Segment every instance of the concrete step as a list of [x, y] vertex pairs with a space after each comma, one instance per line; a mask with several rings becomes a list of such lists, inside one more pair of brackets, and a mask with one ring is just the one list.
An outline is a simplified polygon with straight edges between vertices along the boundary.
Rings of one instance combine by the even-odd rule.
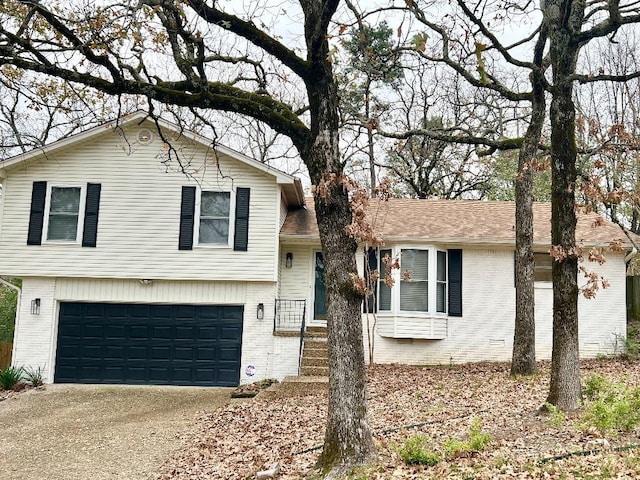
[[328, 349], [328, 345], [326, 341], [320, 341], [308, 339], [304, 343], [304, 352], [317, 352], [320, 354], [326, 355]]
[[328, 376], [329, 370], [328, 366], [302, 366], [300, 374], [301, 377], [316, 376]]
[[326, 356], [313, 356], [304, 354], [302, 358], [302, 367], [328, 367], [328, 360]]
[[260, 392], [256, 398], [263, 399], [273, 399], [307, 395], [314, 394], [325, 394], [328, 390], [328, 376], [306, 376], [304, 377], [290, 376], [284, 378], [282, 382], [273, 385], [267, 389]]
[[307, 326], [306, 329], [305, 333], [305, 337], [317, 337], [326, 338], [327, 336], [327, 328], [325, 327], [313, 326]]

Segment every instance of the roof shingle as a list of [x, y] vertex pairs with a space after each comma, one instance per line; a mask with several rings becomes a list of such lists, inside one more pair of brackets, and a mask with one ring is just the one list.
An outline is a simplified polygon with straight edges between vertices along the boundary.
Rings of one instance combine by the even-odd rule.
[[[515, 241], [515, 203], [499, 201], [391, 199], [387, 201], [372, 200], [369, 209], [369, 215], [376, 218], [374, 230], [381, 235], [387, 243], [403, 241], [431, 241], [441, 243], [505, 244], [513, 245]], [[629, 243], [620, 227], [606, 220], [599, 226], [595, 226], [600, 216], [595, 213], [581, 213], [578, 217], [576, 241], [587, 245], [604, 244], [617, 239], [623, 240], [625, 244]], [[311, 238], [319, 238], [313, 199], [306, 199], [307, 208], [290, 211], [281, 230], [281, 237], [286, 238], [304, 237]], [[551, 245], [551, 203], [534, 203], [534, 245]]]

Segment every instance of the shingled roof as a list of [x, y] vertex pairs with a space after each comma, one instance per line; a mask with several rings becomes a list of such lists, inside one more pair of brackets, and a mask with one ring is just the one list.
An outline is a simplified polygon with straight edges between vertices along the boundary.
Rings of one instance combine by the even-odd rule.
[[[515, 245], [515, 203], [498, 201], [452, 200], [391, 199], [387, 201], [372, 200], [368, 213], [376, 217], [375, 230], [389, 243], [408, 242], [412, 241], [457, 244], [494, 244]], [[589, 245], [607, 244], [613, 240], [621, 239], [628, 246], [628, 241], [620, 227], [606, 220], [598, 226], [600, 215], [593, 213], [580, 213], [578, 219], [576, 237], [577, 241]], [[305, 208], [290, 211], [280, 233], [282, 239], [319, 239], [313, 199], [307, 199]], [[551, 245], [551, 203], [534, 203], [534, 245], [547, 246]]]

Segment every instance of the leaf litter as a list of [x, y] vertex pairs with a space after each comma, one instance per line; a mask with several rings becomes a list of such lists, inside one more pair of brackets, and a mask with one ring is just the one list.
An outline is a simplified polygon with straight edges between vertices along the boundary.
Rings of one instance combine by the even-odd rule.
[[[359, 478], [386, 479], [428, 478], [433, 479], [640, 478], [640, 440], [637, 430], [606, 438], [583, 425], [580, 411], [569, 413], [560, 424], [552, 424], [549, 415], [539, 413], [549, 389], [549, 362], [541, 362], [539, 372], [530, 377], [510, 377], [508, 364], [487, 363], [433, 367], [418, 367], [398, 365], [377, 365], [368, 369], [368, 397], [369, 423], [375, 435], [378, 456]], [[217, 479], [249, 479], [276, 462], [280, 464], [279, 479], [299, 479], [312, 470], [320, 452], [326, 420], [326, 396], [320, 393], [273, 400], [262, 398], [236, 400], [219, 410], [199, 415], [195, 429], [181, 435], [182, 446], [160, 469], [154, 480]], [[481, 419], [483, 431], [491, 435], [492, 440], [482, 451], [445, 459], [434, 467], [406, 465], [396, 452], [396, 447], [415, 434], [427, 437], [429, 448], [442, 453], [442, 444], [450, 439], [465, 439], [475, 419]], [[635, 386], [640, 385], [640, 362], [633, 363], [615, 359], [582, 361], [582, 381], [594, 373]], [[581, 454], [557, 459], [572, 452]]]

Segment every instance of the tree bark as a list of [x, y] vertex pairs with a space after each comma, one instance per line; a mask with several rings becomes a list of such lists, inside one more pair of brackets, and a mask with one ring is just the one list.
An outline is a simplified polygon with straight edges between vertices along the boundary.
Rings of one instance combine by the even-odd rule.
[[372, 433], [367, 423], [366, 394], [366, 378], [361, 309], [363, 297], [355, 288], [353, 276], [357, 274], [356, 260], [357, 242], [347, 234], [345, 228], [351, 223], [352, 214], [347, 190], [342, 181], [343, 170], [339, 149], [338, 90], [332, 70], [326, 33], [326, 26], [330, 20], [328, 2], [301, 1], [305, 14], [305, 34], [311, 70], [308, 78], [305, 82], [309, 99], [310, 129], [309, 143], [300, 153], [308, 168], [313, 184], [327, 186], [326, 193], [317, 192], [315, 198], [316, 213], [325, 264], [325, 285], [327, 297], [327, 313], [329, 380], [328, 414], [323, 450], [316, 465], [332, 477], [341, 474], [353, 466], [365, 463], [375, 450]]
[[572, 97], [573, 83], [570, 77], [575, 71], [580, 46], [573, 34], [580, 31], [584, 15], [584, 4], [567, 0], [548, 1], [544, 11], [545, 19], [549, 24], [550, 54], [554, 84], [550, 109], [551, 131], [552, 195], [552, 244], [559, 252], [552, 266], [553, 290], [553, 345], [550, 390], [547, 401], [563, 410], [577, 409], [581, 392], [578, 336], [577, 283], [577, 258], [575, 250], [575, 235], [576, 223], [575, 206], [576, 168], [575, 108]]
[[537, 41], [534, 53], [534, 63], [538, 69], [531, 73], [532, 95], [532, 108], [531, 119], [523, 140], [523, 144], [519, 152], [518, 169], [515, 186], [516, 263], [515, 261], [516, 309], [513, 350], [511, 370], [511, 375], [532, 375], [537, 369], [535, 346], [535, 308], [533, 234], [533, 167], [532, 162], [535, 158], [541, 138], [546, 112], [544, 73], [542, 69], [543, 54], [547, 39], [546, 31], [542, 29]]

